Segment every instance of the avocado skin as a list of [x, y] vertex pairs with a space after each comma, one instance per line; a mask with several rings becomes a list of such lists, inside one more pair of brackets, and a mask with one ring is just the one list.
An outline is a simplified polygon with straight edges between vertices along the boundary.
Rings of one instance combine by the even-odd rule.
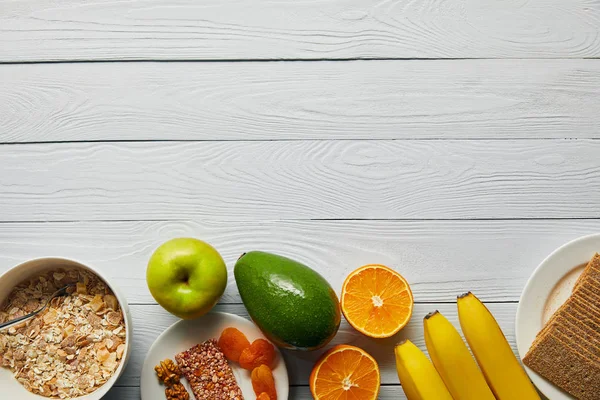
[[304, 264], [282, 256], [260, 251], [254, 251], [243, 254], [238, 260], [234, 269], [234, 273], [238, 290], [251, 318], [269, 339], [280, 347], [297, 350], [313, 350], [324, 346], [336, 335], [341, 319], [341, 312], [338, 297], [327, 281], [319, 274]]

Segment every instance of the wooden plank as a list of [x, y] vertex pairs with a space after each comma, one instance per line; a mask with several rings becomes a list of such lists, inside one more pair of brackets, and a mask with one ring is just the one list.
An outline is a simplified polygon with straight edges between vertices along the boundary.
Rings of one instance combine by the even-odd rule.
[[233, 277], [232, 269], [239, 255], [250, 250], [272, 251], [301, 261], [319, 271], [339, 294], [344, 278], [354, 269], [367, 263], [381, 263], [394, 267], [406, 277], [411, 285], [417, 302], [453, 302], [456, 295], [471, 290], [486, 301], [517, 301], [528, 277], [539, 263], [557, 247], [582, 235], [600, 232], [600, 220], [574, 220], [498, 221], [316, 221], [128, 222], [38, 223], [0, 224], [0, 273], [21, 262], [34, 258], [52, 255], [77, 259], [101, 269], [117, 283], [131, 303], [154, 303], [145, 283], [145, 270], [150, 254], [163, 242], [174, 237], [198, 237], [211, 243], [220, 251], [229, 267], [229, 285], [221, 301], [225, 303], [241, 302]]
[[[344, 320], [337, 335], [332, 341], [330, 345], [341, 344], [351, 344], [364, 349], [376, 359], [380, 368], [382, 384], [399, 384], [396, 371], [393, 350], [394, 345], [405, 339], [409, 339], [425, 351], [425, 344], [423, 336], [422, 319], [428, 312], [438, 309], [460, 330], [456, 312], [456, 304], [416, 304], [411, 322], [400, 333], [389, 339], [373, 340], [359, 333], [349, 326]], [[131, 307], [135, 334], [130, 361], [118, 384], [124, 386], [139, 386], [139, 378], [145, 356], [157, 336], [178, 319], [157, 306], [140, 305]], [[307, 385], [310, 372], [317, 359], [326, 349], [310, 352], [284, 351], [284, 356], [288, 370], [291, 385]], [[514, 317], [516, 312], [517, 304], [492, 303], [488, 305], [503, 330], [515, 352], [516, 346], [514, 335]], [[218, 305], [216, 310], [233, 313], [248, 318], [245, 308], [241, 305]]]
[[[102, 399], [107, 400], [139, 400], [141, 395], [139, 387], [122, 387], [116, 386]], [[406, 396], [400, 386], [383, 386], [380, 391], [379, 400], [405, 400]], [[291, 387], [288, 399], [295, 400], [314, 400], [307, 385], [302, 387]]]
[[527, 58], [600, 57], [600, 5], [594, 0], [469, 1], [465, 0], [421, 1], [398, 0], [390, 2], [375, 0], [316, 0], [295, 2], [263, 0], [239, 0], [234, 2], [179, 0], [164, 2], [156, 0], [121, 1], [97, 0], [75, 0], [68, 2], [45, 2], [41, 4], [32, 0], [3, 1], [0, 10], [0, 61], [111, 60], [157, 59], [162, 60], [274, 59], [373, 58]]
[[[141, 399], [141, 391], [139, 387], [130, 387], [114, 386], [103, 398], [103, 400], [137, 400]], [[116, 383], [119, 384], [119, 382]]]
[[94, 63], [27, 65], [0, 65], [0, 142], [84, 141], [121, 140], [242, 140], [363, 139], [538, 138], [600, 138], [600, 60], [447, 60], [443, 61], [397, 61], [290, 63]]
[[0, 146], [0, 164], [3, 168], [0, 178], [0, 221], [195, 219], [263, 220], [272, 219], [358, 219], [581, 218], [599, 217], [600, 196], [600, 166], [596, 160], [600, 150], [600, 141], [589, 140], [567, 141], [500, 140], [496, 141], [346, 141], [115, 143], [40, 144]]

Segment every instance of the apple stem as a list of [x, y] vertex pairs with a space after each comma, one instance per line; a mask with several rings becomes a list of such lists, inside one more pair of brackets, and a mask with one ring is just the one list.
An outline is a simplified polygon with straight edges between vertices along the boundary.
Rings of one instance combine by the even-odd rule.
[[241, 254], [239, 258], [238, 259], [238, 260], [242, 258], [242, 257], [248, 253], [244, 252], [245, 253]]

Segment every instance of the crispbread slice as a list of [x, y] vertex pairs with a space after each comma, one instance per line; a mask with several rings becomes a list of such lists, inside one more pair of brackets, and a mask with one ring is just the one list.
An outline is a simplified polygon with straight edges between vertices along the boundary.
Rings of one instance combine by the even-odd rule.
[[600, 286], [600, 272], [590, 271], [592, 272], [587, 273], [579, 285], [575, 287], [573, 291], [575, 291], [580, 288], [584, 286], [589, 288], [595, 292], [598, 293]]
[[597, 331], [598, 323], [587, 315], [582, 313], [573, 307], [566, 310], [558, 316], [556, 322], [560, 324], [567, 323], [567, 326], [572, 325], [573, 329], [578, 329], [582, 331], [582, 333], [586, 333], [593, 337], [590, 338], [599, 342], [600, 344], [600, 336]]
[[571, 298], [570, 298], [558, 308], [546, 323], [537, 335], [532, 344], [531, 347], [536, 344], [537, 340], [538, 341], [551, 329], [557, 318], [563, 311], [568, 305], [568, 304], [571, 300]]
[[581, 275], [572, 290], [575, 291], [580, 287], [586, 285], [592, 284], [592, 285], [596, 286], [600, 285], [600, 271], [593, 269], [585, 270]]
[[579, 298], [572, 297], [566, 301], [557, 317], [558, 321], [566, 323], [566, 326], [578, 332], [582, 335], [587, 335], [587, 340], [592, 342], [600, 348], [600, 330], [598, 330], [600, 319], [600, 313], [596, 313], [591, 307], [585, 307]]
[[585, 300], [585, 299], [578, 296], [573, 296], [570, 300], [567, 308], [576, 308], [581, 313], [589, 318], [600, 322], [600, 310], [597, 310], [594, 306], [590, 304], [590, 302]]
[[574, 293], [577, 293], [579, 289], [581, 289], [585, 288], [596, 294], [596, 296], [600, 297], [600, 277], [599, 280], [591, 279], [587, 278], [589, 279], [584, 280], [581, 285], [578, 286], [574, 291]]
[[530, 347], [531, 348], [536, 345], [539, 341], [543, 339], [546, 334], [551, 330], [553, 326], [556, 322], [556, 320], [561, 311], [565, 306], [565, 304], [563, 304], [559, 309], [555, 311], [555, 312], [546, 323], [537, 335]]
[[586, 293], [588, 298], [590, 299], [593, 305], [600, 307], [600, 290], [590, 282], [588, 281], [578, 287], [572, 294], [577, 296], [581, 293]]
[[583, 272], [584, 274], [590, 270], [594, 269], [600, 271], [600, 255], [599, 253], [595, 253], [594, 255], [586, 265]]
[[574, 291], [580, 286], [588, 279], [596, 277], [596, 278], [600, 278], [597, 274], [600, 274], [600, 254], [596, 253], [590, 261], [576, 282], [574, 286]]
[[600, 282], [590, 281], [586, 281], [585, 286], [592, 291], [597, 294], [600, 294]]
[[580, 286], [577, 290], [572, 296], [573, 297], [581, 299], [586, 301], [586, 306], [594, 309], [600, 311], [600, 297], [591, 290], [586, 286]]
[[546, 334], [536, 345], [531, 348], [523, 360], [524, 364], [554, 384], [576, 397], [582, 400], [598, 400], [600, 391], [600, 365], [594, 363], [576, 352], [551, 334]]
[[576, 327], [564, 318], [561, 316], [552, 333], [557, 336], [562, 335], [563, 339], [572, 347], [580, 349], [578, 351], [582, 354], [588, 353], [593, 356], [598, 360], [600, 360], [600, 348], [590, 333]]
[[600, 360], [595, 356], [591, 356], [589, 352], [586, 351], [579, 346], [570, 346], [569, 343], [565, 342], [559, 333], [552, 332], [549, 336], [551, 336], [560, 341], [573, 352], [576, 356], [580, 357], [585, 361], [591, 365], [600, 368]]
[[[566, 313], [562, 313], [556, 317], [546, 331], [546, 335], [551, 334], [561, 337], [563, 341], [568, 347], [579, 348], [579, 351], [594, 360], [600, 356], [600, 342], [594, 336], [594, 332], [584, 327], [583, 328], [575, 325]], [[540, 337], [532, 346], [536, 345], [536, 344], [545, 337]], [[585, 344], [581, 342], [585, 340]]]
[[558, 332], [554, 332], [549, 335], [554, 337], [565, 345], [565, 348], [567, 348], [571, 351], [579, 356], [587, 362], [591, 363], [595, 365], [598, 364], [598, 357], [580, 346], [574, 344], [567, 339], [562, 333]]
[[600, 309], [598, 309], [588, 300], [584, 297], [578, 296], [573, 296], [569, 299], [569, 303], [567, 307], [574, 307], [578, 309], [582, 313], [590, 318], [600, 321]]
[[568, 319], [575, 325], [579, 327], [583, 327], [587, 330], [592, 334], [593, 334], [595, 339], [600, 343], [600, 334], [597, 333], [600, 332], [600, 322], [581, 312], [574, 303], [569, 306], [569, 308], [564, 310], [562, 316]]

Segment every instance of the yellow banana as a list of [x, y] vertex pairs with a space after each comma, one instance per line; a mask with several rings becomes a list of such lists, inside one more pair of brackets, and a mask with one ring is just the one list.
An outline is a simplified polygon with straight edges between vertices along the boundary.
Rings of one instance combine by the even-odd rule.
[[460, 335], [453, 325], [439, 312], [436, 311], [427, 315], [424, 320], [424, 326], [425, 340], [430, 357], [454, 400], [496, 400], [487, 384], [484, 377]]
[[458, 297], [457, 303], [459, 319], [463, 333], [490, 387], [498, 400], [510, 400], [514, 399], [525, 400], [541, 400], [526, 373], [515, 356], [499, 326], [493, 316], [484, 304], [470, 292]]
[[400, 382], [408, 400], [453, 400], [449, 392], [437, 371], [431, 362], [420, 349], [415, 346], [411, 341], [407, 340], [395, 347], [396, 366]]

